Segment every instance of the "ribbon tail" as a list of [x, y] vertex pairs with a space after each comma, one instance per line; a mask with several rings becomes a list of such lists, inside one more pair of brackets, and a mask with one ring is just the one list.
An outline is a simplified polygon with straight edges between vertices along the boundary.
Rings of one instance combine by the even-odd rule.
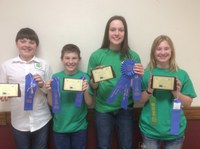
[[29, 74], [25, 76], [25, 93], [24, 106], [24, 110], [33, 110], [33, 104], [34, 96], [38, 86], [38, 83], [34, 80], [33, 75], [29, 73]]
[[157, 124], [157, 103], [156, 99], [152, 94], [149, 98], [151, 113], [151, 122], [153, 125]]
[[60, 82], [58, 77], [54, 77], [52, 83], [52, 111], [53, 113], [57, 113], [60, 112], [60, 101], [61, 103], [60, 98]]
[[123, 93], [123, 97], [121, 102], [121, 106], [123, 109], [127, 109], [128, 103], [128, 99], [130, 92], [130, 80], [126, 79], [127, 80], [123, 83], [125, 83]]
[[182, 111], [181, 107], [181, 103], [179, 99], [175, 99], [174, 102], [175, 105], [176, 103], [177, 107], [173, 107], [171, 118], [171, 128], [170, 133], [174, 135], [178, 135], [179, 133], [180, 126], [181, 112]]
[[180, 126], [180, 120], [181, 114], [181, 110], [174, 110], [172, 111], [171, 124], [171, 129], [170, 133], [176, 135], [178, 135]]
[[[83, 92], [81, 91], [82, 92], [77, 92], [76, 94], [75, 101], [75, 105], [76, 107], [80, 107], [82, 103], [83, 99]], [[85, 76], [83, 76], [79, 79], [85, 80], [86, 79]]]
[[113, 89], [110, 95], [107, 100], [107, 103], [113, 103], [115, 99], [118, 95], [118, 93], [119, 93], [121, 88], [124, 88], [122, 87], [123, 81], [123, 76], [122, 78], [121, 76], [119, 80]]
[[75, 105], [76, 107], [80, 107], [82, 103], [83, 99], [83, 92], [77, 92], [76, 94], [75, 101]]
[[133, 99], [136, 100], [140, 100], [141, 98], [141, 77], [138, 75], [134, 75], [133, 78], [133, 84], [132, 89]]

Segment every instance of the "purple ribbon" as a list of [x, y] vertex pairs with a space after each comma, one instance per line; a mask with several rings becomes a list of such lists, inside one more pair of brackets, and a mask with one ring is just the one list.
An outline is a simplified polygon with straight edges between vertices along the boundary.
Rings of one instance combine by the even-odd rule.
[[[82, 103], [83, 99], [83, 96], [84, 92], [82, 91], [80, 91], [76, 93], [75, 101], [75, 105], [76, 107], [80, 107]], [[85, 80], [86, 79], [83, 75], [80, 79]]]
[[38, 84], [35, 80], [32, 74], [30, 73], [26, 75], [25, 78], [25, 93], [24, 104], [24, 108], [25, 112], [27, 110], [33, 110], [33, 104], [34, 96], [38, 86]]
[[173, 105], [173, 109], [171, 115], [171, 128], [170, 133], [173, 135], [178, 135], [179, 133], [180, 126], [181, 114], [182, 109], [181, 108], [181, 103], [179, 99], [174, 99]]
[[138, 75], [134, 75], [133, 77], [133, 81], [132, 92], [134, 100], [140, 100], [141, 98], [141, 77]]
[[51, 85], [52, 91], [52, 111], [53, 113], [57, 113], [60, 112], [61, 108], [60, 107], [61, 102], [60, 99], [60, 82], [58, 77], [53, 77], [52, 80], [53, 80]]

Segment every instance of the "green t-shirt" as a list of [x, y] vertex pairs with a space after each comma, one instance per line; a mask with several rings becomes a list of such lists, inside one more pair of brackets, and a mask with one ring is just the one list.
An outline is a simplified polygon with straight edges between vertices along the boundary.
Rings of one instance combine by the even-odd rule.
[[56, 132], [64, 133], [67, 132], [67, 133], [72, 132], [76, 132], [87, 128], [87, 122], [86, 118], [87, 112], [87, 106], [84, 101], [84, 99], [83, 99], [81, 107], [76, 107], [74, 103], [75, 103], [75, 97], [77, 92], [75, 91], [63, 91], [62, 86], [63, 88], [63, 82], [64, 78], [79, 79], [84, 75], [89, 82], [89, 78], [87, 74], [81, 71], [78, 71], [76, 74], [72, 75], [65, 74], [64, 70], [53, 75], [53, 77], [58, 77], [60, 81], [60, 85], [61, 111], [58, 113], [54, 113], [53, 120], [53, 130]]
[[[107, 49], [99, 49], [92, 53], [92, 55], [90, 57], [88, 65], [88, 74], [91, 74], [90, 70], [91, 68], [94, 69], [98, 66], [112, 66], [113, 69], [115, 73], [116, 77], [112, 79], [101, 82], [99, 82], [99, 83], [95, 100], [95, 107], [97, 111], [102, 112], [111, 112], [117, 110], [121, 108], [121, 104], [122, 96], [121, 94], [118, 95], [113, 103], [110, 104], [106, 102], [106, 101], [110, 94], [113, 89], [121, 76], [121, 72], [120, 67], [121, 69], [122, 60], [120, 60], [120, 52], [118, 51], [114, 51]], [[138, 54], [131, 50], [129, 50], [129, 51], [132, 56], [132, 60], [133, 58], [136, 62], [140, 63], [140, 59], [138, 55]], [[133, 100], [131, 95], [129, 98], [129, 104], [133, 103]]]
[[[158, 139], [169, 140], [175, 139], [184, 135], [184, 133], [186, 126], [186, 119], [183, 111], [181, 111], [180, 129], [178, 135], [174, 135], [170, 134], [171, 126], [171, 114], [173, 107], [173, 102], [174, 98], [171, 92], [172, 91], [167, 90], [155, 89], [153, 95], [156, 99], [157, 121], [157, 123], [156, 124], [152, 124], [151, 119], [151, 113], [149, 101], [146, 102], [142, 110], [141, 116], [140, 117], [139, 126], [142, 133], [147, 136]], [[171, 76], [178, 77], [182, 85], [181, 89], [181, 93], [185, 95], [189, 96], [193, 98], [196, 97], [196, 94], [192, 83], [188, 75], [184, 70], [180, 69], [179, 68], [177, 72], [172, 72], [167, 69], [156, 68], [152, 70], [146, 69], [145, 68], [145, 73], [142, 79], [142, 90], [146, 90], [148, 87], [148, 81], [151, 73], [152, 75], [167, 76]]]

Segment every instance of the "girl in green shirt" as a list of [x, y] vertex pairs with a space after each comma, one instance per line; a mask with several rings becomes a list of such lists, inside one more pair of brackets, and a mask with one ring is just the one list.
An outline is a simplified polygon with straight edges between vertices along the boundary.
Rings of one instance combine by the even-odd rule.
[[97, 139], [98, 149], [108, 149], [110, 148], [112, 133], [116, 127], [119, 139], [120, 149], [133, 149], [133, 106], [133, 102], [132, 95], [128, 96], [128, 107], [125, 111], [121, 106], [122, 97], [121, 94], [116, 97], [114, 103], [108, 103], [107, 100], [113, 89], [119, 80], [122, 74], [120, 70], [122, 64], [124, 60], [129, 59], [136, 61], [134, 68], [134, 73], [141, 76], [145, 73], [143, 67], [140, 63], [140, 58], [138, 54], [134, 51], [129, 48], [128, 41], [128, 33], [126, 21], [122, 16], [112, 16], [108, 21], [106, 25], [103, 41], [101, 48], [92, 53], [89, 60], [88, 67], [88, 73], [91, 74], [91, 69], [94, 69], [105, 66], [112, 66], [115, 73], [115, 78], [114, 78], [96, 83], [92, 81], [90, 82], [93, 89], [96, 90], [95, 103], [95, 111], [96, 109], [95, 115], [97, 135]]
[[[165, 149], [181, 149], [183, 143], [184, 137], [184, 133], [186, 126], [186, 119], [181, 107], [189, 107], [192, 102], [192, 98], [197, 97], [191, 81], [187, 72], [179, 68], [176, 63], [175, 58], [175, 51], [172, 40], [168, 36], [164, 35], [159, 35], [154, 41], [152, 45], [150, 59], [148, 66], [145, 70], [145, 73], [142, 79], [142, 101], [144, 104], [140, 118], [139, 125], [140, 130], [142, 134], [143, 138], [144, 147], [148, 149], [159, 149], [162, 141]], [[152, 88], [152, 80], [153, 76], [162, 76], [174, 78], [175, 89], [169, 90], [161, 87], [167, 83], [165, 82], [159, 86], [162, 88]], [[174, 121], [173, 116], [175, 110], [178, 110], [180, 113], [179, 117]], [[174, 125], [176, 121], [178, 124], [178, 129], [176, 133], [173, 133]]]

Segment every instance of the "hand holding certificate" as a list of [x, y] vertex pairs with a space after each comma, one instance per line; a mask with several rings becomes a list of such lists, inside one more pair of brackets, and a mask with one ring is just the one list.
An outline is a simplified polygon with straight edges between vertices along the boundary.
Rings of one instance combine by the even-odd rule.
[[152, 76], [152, 81], [151, 86], [152, 84], [151, 88], [156, 89], [172, 90], [176, 90], [176, 79], [175, 77], [163, 76], [154, 76], [156, 75]]
[[20, 97], [21, 96], [20, 87], [19, 89], [19, 84], [0, 84], [0, 96], [6, 97], [4, 96], [9, 97]]
[[114, 78], [115, 76], [114, 72], [111, 66], [105, 66], [107, 67], [103, 67], [91, 70], [93, 80], [95, 83], [106, 80]]
[[82, 87], [83, 81], [82, 79], [74, 79], [64, 78], [63, 89], [63, 90], [78, 91], [82, 91]]

